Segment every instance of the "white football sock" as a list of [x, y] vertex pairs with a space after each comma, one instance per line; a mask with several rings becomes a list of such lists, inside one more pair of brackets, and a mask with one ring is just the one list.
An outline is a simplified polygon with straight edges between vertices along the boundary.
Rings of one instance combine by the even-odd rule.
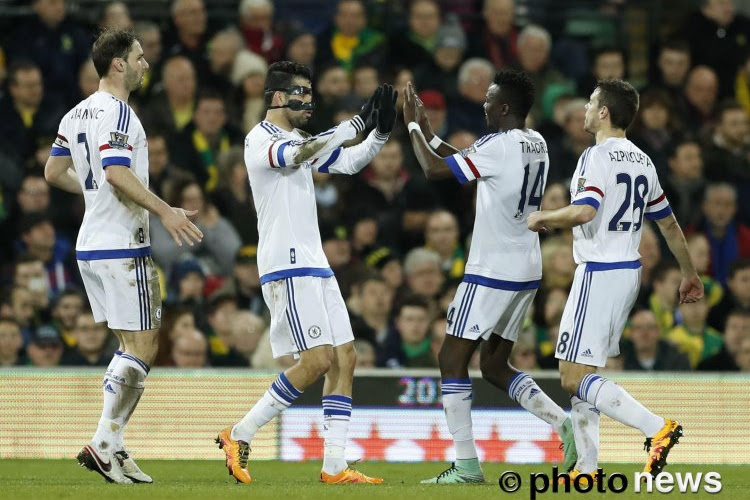
[[289, 407], [302, 392], [296, 389], [289, 381], [283, 371], [272, 384], [262, 397], [240, 421], [233, 428], [231, 432], [231, 438], [234, 440], [240, 440], [250, 443], [252, 439], [259, 429]]
[[639, 429], [647, 437], [653, 437], [665, 424], [664, 419], [652, 413], [621, 387], [613, 382], [596, 374], [586, 374], [579, 385], [577, 396], [593, 405], [604, 414], [628, 426]]
[[322, 397], [322, 403], [324, 418], [324, 459], [322, 469], [327, 475], [337, 475], [348, 467], [345, 457], [345, 449], [349, 424], [352, 410], [352, 398], [341, 395], [330, 395]]
[[571, 402], [572, 406], [571, 415], [578, 458], [575, 468], [580, 472], [589, 473], [597, 470], [598, 463], [600, 412], [588, 402], [582, 400], [575, 396], [571, 396]]
[[533, 379], [523, 372], [519, 372], [511, 378], [508, 388], [508, 393], [512, 399], [518, 403], [525, 409], [534, 415], [551, 425], [560, 434], [561, 428], [568, 416], [564, 410], [550, 399], [539, 387]]
[[471, 379], [442, 379], [442, 400], [448, 427], [453, 437], [457, 460], [474, 459], [478, 457], [473, 436], [471, 414], [472, 392]]

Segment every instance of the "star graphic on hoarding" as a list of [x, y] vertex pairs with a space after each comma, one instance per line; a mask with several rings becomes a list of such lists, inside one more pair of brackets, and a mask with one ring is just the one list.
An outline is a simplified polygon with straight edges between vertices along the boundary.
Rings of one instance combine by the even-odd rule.
[[483, 440], [476, 440], [476, 445], [482, 449], [484, 453], [483, 461], [488, 462], [506, 462], [506, 452], [515, 442], [501, 439], [500, 433], [497, 424], [494, 424], [489, 439]]
[[561, 441], [556, 432], [552, 432], [547, 440], [537, 440], [533, 442], [544, 451], [544, 461], [548, 463], [555, 463], [562, 462], [564, 458], [564, 453], [561, 447]]
[[432, 428], [430, 435], [427, 439], [414, 439], [413, 441], [424, 450], [423, 460], [428, 461], [441, 461], [446, 460], [445, 455], [445, 451], [453, 445], [453, 441], [449, 439], [442, 439], [440, 436], [439, 427], [436, 423]]
[[363, 458], [377, 460], [385, 460], [386, 456], [386, 449], [397, 439], [385, 439], [380, 437], [377, 425], [373, 422], [370, 434], [367, 438], [358, 438], [352, 439], [355, 441], [363, 448], [364, 452]]
[[323, 451], [324, 439], [319, 434], [317, 425], [313, 422], [309, 435], [292, 439], [303, 449], [302, 460], [306, 460], [323, 459]]

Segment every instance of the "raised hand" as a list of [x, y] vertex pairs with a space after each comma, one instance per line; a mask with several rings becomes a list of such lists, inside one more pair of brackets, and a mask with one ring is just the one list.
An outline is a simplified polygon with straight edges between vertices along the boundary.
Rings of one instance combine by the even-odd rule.
[[383, 87], [381, 84], [373, 93], [364, 105], [363, 105], [359, 115], [365, 123], [365, 130], [370, 130], [375, 127], [376, 115], [375, 110], [379, 103], [381, 95], [383, 91]]
[[379, 101], [376, 108], [377, 124], [377, 129], [380, 134], [389, 134], [393, 129], [397, 117], [396, 104], [398, 93], [390, 84], [384, 84], [382, 92], [379, 97]]

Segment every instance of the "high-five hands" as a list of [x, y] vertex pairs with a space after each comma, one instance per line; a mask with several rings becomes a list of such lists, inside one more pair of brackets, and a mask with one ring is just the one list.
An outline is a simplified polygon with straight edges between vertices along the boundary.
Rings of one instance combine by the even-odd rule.
[[432, 130], [426, 113], [425, 112], [424, 104], [416, 92], [412, 82], [407, 82], [406, 88], [404, 89], [405, 95], [403, 110], [404, 120], [407, 124], [412, 121], [417, 122], [420, 126], [423, 132], [431, 132]]
[[376, 120], [378, 132], [382, 134], [389, 134], [394, 128], [397, 115], [396, 104], [398, 93], [392, 85], [386, 84], [381, 85], [382, 91], [379, 96], [375, 111], [377, 119]]

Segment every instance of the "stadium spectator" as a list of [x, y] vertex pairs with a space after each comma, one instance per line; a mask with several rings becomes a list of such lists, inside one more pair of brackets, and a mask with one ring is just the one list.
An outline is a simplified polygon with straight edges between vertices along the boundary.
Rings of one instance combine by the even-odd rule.
[[374, 66], [363, 64], [354, 68], [352, 76], [352, 87], [353, 95], [362, 100], [363, 104], [375, 91], [380, 83], [378, 70]]
[[459, 243], [460, 231], [458, 221], [453, 214], [445, 210], [438, 210], [429, 215], [427, 220], [425, 230], [425, 248], [432, 250], [438, 253], [441, 258], [441, 268], [444, 274], [449, 278], [463, 278], [465, 262], [465, 254], [464, 250]]
[[555, 344], [552, 339], [551, 331], [559, 326], [559, 322], [568, 298], [568, 289], [563, 287], [555, 287], [547, 289], [543, 289], [538, 292], [533, 312], [533, 321], [536, 327], [536, 338], [535, 345], [541, 359], [554, 358]]
[[54, 367], [59, 365], [63, 354], [63, 343], [58, 332], [53, 326], [47, 325], [43, 325], [36, 329], [29, 342], [26, 349], [29, 360], [34, 367]]
[[203, 0], [173, 0], [171, 8], [172, 27], [164, 38], [165, 56], [169, 58], [179, 55], [189, 59], [199, 77], [209, 74], [210, 69], [207, 56], [207, 45], [209, 38], [207, 14]]
[[377, 271], [380, 276], [389, 288], [394, 294], [403, 286], [403, 268], [398, 256], [393, 250], [387, 247], [377, 247], [367, 254], [363, 260], [366, 266]]
[[431, 342], [430, 349], [434, 362], [438, 365], [439, 354], [446, 335], [447, 327], [447, 319], [445, 314], [442, 313], [432, 321], [430, 326], [429, 333]]
[[531, 371], [539, 368], [537, 361], [537, 352], [535, 348], [535, 342], [533, 330], [526, 329], [520, 333], [513, 347], [510, 355], [509, 362], [515, 369], [522, 371]]
[[732, 96], [734, 90], [733, 84], [737, 69], [743, 63], [744, 51], [747, 47], [747, 37], [750, 32], [750, 19], [744, 15], [737, 13], [733, 0], [701, 0], [700, 9], [688, 17], [683, 28], [683, 38], [689, 40], [693, 63], [697, 65], [704, 64], [713, 68], [719, 78], [719, 96], [724, 97]]
[[34, 332], [35, 324], [35, 314], [33, 302], [33, 297], [30, 291], [23, 286], [14, 285], [5, 289], [0, 300], [0, 317], [6, 317], [12, 319], [20, 326], [23, 338], [24, 345], [28, 344]]
[[79, 71], [78, 81], [78, 85], [80, 93], [79, 100], [86, 99], [94, 93], [98, 91], [99, 82], [99, 78], [92, 59], [87, 59], [82, 65]]
[[447, 134], [448, 127], [446, 103], [444, 95], [438, 91], [434, 90], [426, 90], [419, 93], [419, 96], [423, 103], [425, 112], [432, 128], [434, 134], [443, 137]]
[[681, 94], [685, 83], [686, 78], [691, 66], [691, 58], [690, 47], [687, 41], [676, 39], [666, 41], [659, 46], [658, 55], [654, 64], [652, 64], [652, 75], [647, 89], [660, 89], [676, 96]]
[[382, 33], [367, 27], [367, 18], [365, 5], [362, 0], [339, 0], [336, 9], [332, 25], [327, 28], [318, 36], [316, 60], [316, 67], [328, 63], [335, 62], [349, 72], [356, 66], [363, 63], [371, 64], [382, 70], [387, 54], [386, 39]]
[[[0, 134], [12, 145], [17, 157], [26, 167], [33, 166], [38, 139], [42, 136], [54, 135], [59, 121], [65, 111], [55, 99], [58, 94], [50, 82], [46, 83], [50, 94], [45, 96], [44, 85], [41, 68], [32, 62], [20, 60], [10, 66], [8, 73], [8, 93], [0, 101]], [[77, 85], [77, 65], [74, 76], [76, 91], [73, 98], [78, 98]]]
[[750, 115], [750, 49], [747, 48], [743, 64], [739, 69], [735, 81], [735, 99], [740, 103], [747, 114]]
[[252, 359], [256, 352], [262, 335], [265, 328], [265, 323], [259, 316], [250, 312], [239, 310], [231, 317], [231, 326], [233, 337], [233, 352], [236, 353], [237, 366], [252, 367]]
[[668, 157], [667, 162], [669, 175], [660, 176], [661, 185], [674, 211], [676, 217], [681, 226], [690, 227], [699, 223], [702, 216], [701, 211], [701, 204], [705, 194], [706, 182], [703, 173], [704, 168], [703, 153], [699, 141], [687, 136], [674, 139], [667, 152]]
[[356, 290], [358, 302], [358, 314], [352, 314], [351, 324], [355, 337], [369, 342], [374, 346], [382, 346], [385, 342], [388, 333], [390, 317], [394, 293], [382, 278], [376, 275], [369, 274], [365, 276], [364, 280], [357, 283]]
[[172, 352], [172, 356], [175, 368], [202, 368], [207, 365], [208, 357], [208, 344], [205, 336], [199, 330], [195, 329], [176, 338], [173, 345]]
[[739, 103], [730, 100], [722, 103], [719, 107], [717, 113], [717, 123], [711, 140], [705, 147], [705, 176], [709, 182], [727, 182], [734, 185], [738, 192], [738, 209], [739, 219], [744, 223], [750, 223], [750, 157], [750, 143], [747, 142], [749, 129], [748, 124], [748, 115]]
[[719, 281], [723, 285], [725, 285], [730, 266], [738, 257], [750, 258], [750, 228], [734, 218], [737, 211], [737, 192], [735, 187], [726, 183], [709, 184], [706, 189], [702, 209], [704, 220], [702, 226], [698, 226], [708, 238], [711, 245], [711, 270], [709, 274]]
[[735, 362], [742, 372], [750, 372], [750, 338], [744, 338], [740, 344], [740, 347], [735, 357]]
[[168, 139], [164, 132], [158, 131], [151, 131], [147, 137], [148, 147], [149, 188], [160, 197], [164, 197], [166, 186], [174, 176], [176, 168], [171, 162], [170, 151], [168, 145]]
[[227, 219], [237, 231], [243, 244], [253, 244], [258, 242], [257, 216], [253, 204], [252, 195], [249, 184], [243, 149], [235, 146], [219, 154], [217, 165], [219, 173], [217, 188], [211, 195], [211, 199], [221, 215]]
[[204, 324], [204, 315], [202, 309], [204, 300], [203, 293], [206, 282], [206, 276], [202, 268], [195, 260], [189, 258], [176, 264], [171, 272], [172, 279], [168, 299], [168, 303], [172, 305], [184, 306], [191, 309], [194, 315], [196, 324], [200, 325]]
[[178, 260], [191, 255], [201, 261], [210, 274], [226, 276], [232, 272], [233, 257], [242, 244], [235, 228], [218, 212], [215, 206], [206, 203], [203, 191], [200, 185], [189, 177], [176, 182], [170, 201], [175, 206], [180, 206], [189, 211], [198, 211], [195, 215], [189, 217], [203, 233], [204, 237], [202, 241], [192, 246], [176, 246], [172, 237], [158, 218], [152, 216], [150, 221], [151, 243], [154, 259], [163, 269], [167, 275]]
[[557, 182], [570, 178], [575, 170], [578, 160], [586, 149], [592, 145], [592, 136], [584, 128], [585, 107], [587, 100], [580, 98], [568, 100], [561, 111], [562, 115], [562, 135], [547, 141], [550, 161], [547, 182]]
[[677, 106], [681, 114], [680, 120], [689, 131], [696, 135], [704, 133], [706, 128], [713, 124], [715, 117], [715, 110], [718, 94], [718, 79], [716, 74], [709, 66], [702, 65], [692, 68], [688, 74], [684, 88]]
[[730, 267], [724, 295], [721, 301], [717, 305], [713, 307], [709, 315], [708, 324], [719, 331], [725, 327], [724, 323], [730, 312], [734, 310], [750, 311], [750, 261], [746, 258], [740, 258], [733, 262]]
[[229, 110], [230, 121], [242, 131], [248, 131], [263, 119], [266, 106], [264, 98], [264, 84], [267, 71], [267, 65], [261, 57], [243, 49], [235, 59], [231, 74], [231, 83], [235, 88], [232, 103]]
[[22, 350], [23, 344], [23, 339], [19, 325], [12, 319], [8, 317], [0, 316], [0, 367], [9, 367], [27, 364], [24, 351]]
[[[64, 290], [54, 297], [51, 312], [52, 325], [60, 332], [62, 340], [67, 348], [72, 348], [76, 346], [77, 338], [75, 331], [77, 320], [84, 308], [84, 298], [78, 290], [70, 288]], [[110, 355], [107, 362], [111, 359], [111, 352]]]
[[183, 306], [168, 307], [163, 310], [162, 321], [159, 330], [158, 350], [154, 366], [173, 366], [172, 354], [172, 347], [175, 340], [180, 336], [195, 330], [196, 326], [195, 321], [195, 317], [191, 308]]
[[341, 103], [351, 94], [351, 84], [347, 72], [341, 67], [335, 64], [331, 64], [318, 67], [317, 78], [314, 87], [315, 95], [315, 110], [311, 118], [308, 123], [307, 128], [313, 133], [318, 133], [326, 130], [335, 125], [334, 116], [341, 107]]
[[25, 253], [20, 255], [15, 261], [13, 277], [13, 284], [24, 287], [32, 293], [34, 307], [36, 311], [46, 311], [49, 305], [50, 293], [49, 285], [43, 261], [36, 256], [29, 253]]
[[430, 304], [425, 298], [415, 295], [406, 297], [400, 301], [394, 312], [394, 322], [384, 344], [378, 351], [378, 366], [391, 368], [408, 367], [433, 367], [438, 366], [431, 351], [431, 339], [429, 335], [430, 323]]
[[41, 213], [28, 213], [19, 222], [19, 230], [20, 240], [17, 245], [20, 252], [27, 252], [44, 262], [49, 290], [54, 294], [80, 280], [77, 267], [72, 261], [72, 244], [67, 238], [57, 235], [54, 227], [49, 216]]
[[[588, 98], [599, 80], [606, 79], [624, 79], [626, 72], [626, 56], [624, 50], [615, 46], [606, 46], [598, 48], [594, 51], [589, 74], [580, 79], [577, 84], [578, 88], [578, 93], [581, 97]], [[641, 108], [644, 106], [641, 100]]]
[[576, 267], [571, 246], [569, 240], [563, 236], [554, 236], [546, 239], [542, 242], [541, 247], [542, 259], [544, 272], [542, 278], [542, 288], [563, 287], [569, 287], [573, 280]]
[[750, 312], [741, 310], [733, 310], [727, 317], [723, 333], [723, 344], [721, 350], [717, 353], [705, 359], [698, 364], [697, 370], [702, 371], [738, 371], [739, 367], [736, 363], [736, 358], [740, 349], [741, 344], [744, 339], [750, 338]]
[[256, 315], [263, 317], [269, 315], [262, 293], [257, 262], [257, 247], [253, 245], [247, 245], [240, 248], [235, 255], [232, 275], [215, 294], [231, 295], [237, 298], [238, 309], [247, 310]]
[[232, 322], [232, 318], [237, 311], [237, 299], [230, 295], [214, 294], [208, 302], [208, 327], [206, 333], [209, 344], [210, 361], [212, 366], [248, 366], [248, 360], [239, 355], [234, 349], [235, 340]]
[[162, 72], [162, 89], [160, 93], [155, 93], [141, 113], [141, 119], [146, 130], [159, 130], [171, 137], [185, 128], [193, 120], [197, 84], [195, 68], [189, 59], [183, 56], [176, 56], [165, 60]]
[[[62, 105], [73, 105], [78, 97], [78, 84], [77, 80], [78, 70], [88, 56], [91, 44], [89, 35], [83, 28], [66, 15], [66, 0], [32, 0], [31, 5], [35, 15], [20, 24], [7, 38], [6, 53], [10, 64], [24, 60], [32, 61], [42, 70], [44, 83], [49, 91], [59, 97]], [[53, 121], [59, 121], [60, 115], [55, 117], [45, 116]]]
[[149, 100], [152, 95], [161, 75], [162, 55], [162, 35], [157, 24], [150, 21], [140, 21], [134, 24], [134, 29], [136, 36], [140, 39], [142, 49], [144, 53], [143, 57], [149, 63], [149, 67], [145, 72], [140, 87], [131, 93], [129, 101], [136, 103], [141, 109]]
[[201, 82], [201, 87], [211, 89], [223, 95], [229, 94], [233, 89], [233, 83], [231, 80], [231, 76], [237, 56], [244, 49], [244, 43], [241, 34], [236, 28], [228, 27], [218, 32], [212, 37], [207, 46], [210, 72], [205, 75], [198, 75]]
[[352, 342], [357, 355], [355, 369], [370, 368], [376, 368], [376, 353], [375, 349], [371, 343], [361, 339], [356, 339]]
[[389, 39], [390, 47], [389, 60], [391, 64], [409, 67], [414, 67], [431, 58], [436, 46], [436, 36], [441, 23], [440, 6], [436, 0], [415, 0], [409, 5], [408, 18], [408, 30], [397, 30]]
[[286, 35], [286, 44], [284, 52], [285, 54], [285, 59], [310, 67], [314, 67], [317, 49], [317, 41], [314, 35], [309, 31], [301, 27], [297, 27], [289, 30]]
[[675, 325], [675, 314], [678, 304], [678, 296], [677, 292], [681, 281], [681, 275], [679, 267], [673, 260], [667, 260], [661, 262], [653, 271], [652, 287], [653, 291], [648, 299], [648, 309], [653, 313], [656, 318], [662, 337], [665, 337], [672, 329]]
[[660, 180], [668, 176], [668, 152], [679, 128], [671, 97], [666, 92], [658, 90], [651, 90], [641, 94], [638, 112], [628, 132], [628, 136], [636, 146], [649, 156], [655, 167]]
[[654, 313], [647, 309], [636, 309], [631, 315], [629, 325], [629, 338], [622, 341], [621, 352], [624, 357], [624, 370], [650, 371], [690, 371], [691, 367], [688, 358], [677, 350], [673, 344], [661, 339], [661, 333]]
[[711, 327], [707, 323], [709, 309], [705, 297], [696, 302], [679, 304], [679, 309], [682, 319], [682, 324], [673, 328], [667, 335], [667, 339], [676, 345], [679, 350], [688, 356], [691, 366], [694, 370], [700, 362], [718, 353], [722, 349], [723, 340], [720, 332]]
[[484, 136], [488, 131], [484, 111], [484, 105], [486, 92], [496, 72], [490, 62], [484, 59], [472, 58], [462, 63], [459, 69], [457, 78], [458, 88], [458, 95], [452, 98], [446, 91], [448, 106], [449, 131], [466, 130], [471, 132], [478, 136]]
[[[561, 85], [567, 83], [563, 75], [553, 68], [549, 62], [549, 58], [552, 41], [549, 32], [539, 25], [529, 24], [519, 34], [517, 43], [518, 51], [518, 67], [529, 74], [535, 86], [536, 96], [530, 115], [533, 123], [540, 123], [542, 118], [542, 104], [545, 98], [545, 92], [553, 85]], [[589, 92], [594, 90], [589, 88]]]
[[107, 348], [107, 344], [109, 332], [105, 323], [96, 323], [93, 314], [90, 310], [84, 310], [75, 318], [75, 327], [73, 331], [73, 335], [76, 340], [76, 344], [74, 348], [68, 348], [63, 354], [60, 364], [71, 366], [108, 366], [112, 358], [112, 351]]
[[441, 268], [441, 257], [437, 252], [423, 248], [415, 248], [406, 255], [404, 262], [404, 273], [406, 282], [411, 293], [431, 301], [436, 299], [445, 280], [445, 276]]
[[467, 46], [466, 35], [457, 20], [448, 19], [445, 24], [441, 26], [436, 35], [435, 48], [431, 56], [418, 65], [410, 67], [415, 68], [413, 80], [420, 90], [430, 89], [439, 91], [447, 100], [454, 100], [459, 98], [459, 72]]
[[488, 60], [498, 69], [515, 64], [518, 58], [518, 40], [519, 30], [515, 24], [515, 2], [511, 0], [485, 0], [482, 12], [482, 25], [475, 31], [475, 35], [471, 37], [470, 53], [472, 57], [480, 57]]
[[240, 26], [245, 44], [250, 51], [263, 57], [268, 64], [281, 60], [284, 44], [284, 40], [281, 34], [273, 31], [274, 4], [269, 0], [241, 0], [239, 7]]
[[171, 147], [172, 153], [172, 160], [181, 168], [191, 173], [207, 193], [215, 190], [219, 179], [219, 175], [217, 163], [218, 155], [229, 150], [232, 145], [241, 144], [243, 140], [242, 133], [227, 121], [226, 104], [222, 95], [215, 91], [204, 91], [197, 97], [193, 120], [182, 131], [175, 136]]
[[691, 259], [704, 285], [704, 291], [706, 299], [710, 307], [714, 307], [720, 302], [723, 297], [723, 287], [714, 279], [708, 274], [711, 262], [711, 254], [710, 243], [704, 234], [700, 233], [693, 233], [686, 238]]
[[133, 29], [133, 24], [128, 7], [123, 1], [112, 1], [104, 5], [101, 12], [99, 20], [99, 27], [103, 29], [120, 29], [129, 30]]

